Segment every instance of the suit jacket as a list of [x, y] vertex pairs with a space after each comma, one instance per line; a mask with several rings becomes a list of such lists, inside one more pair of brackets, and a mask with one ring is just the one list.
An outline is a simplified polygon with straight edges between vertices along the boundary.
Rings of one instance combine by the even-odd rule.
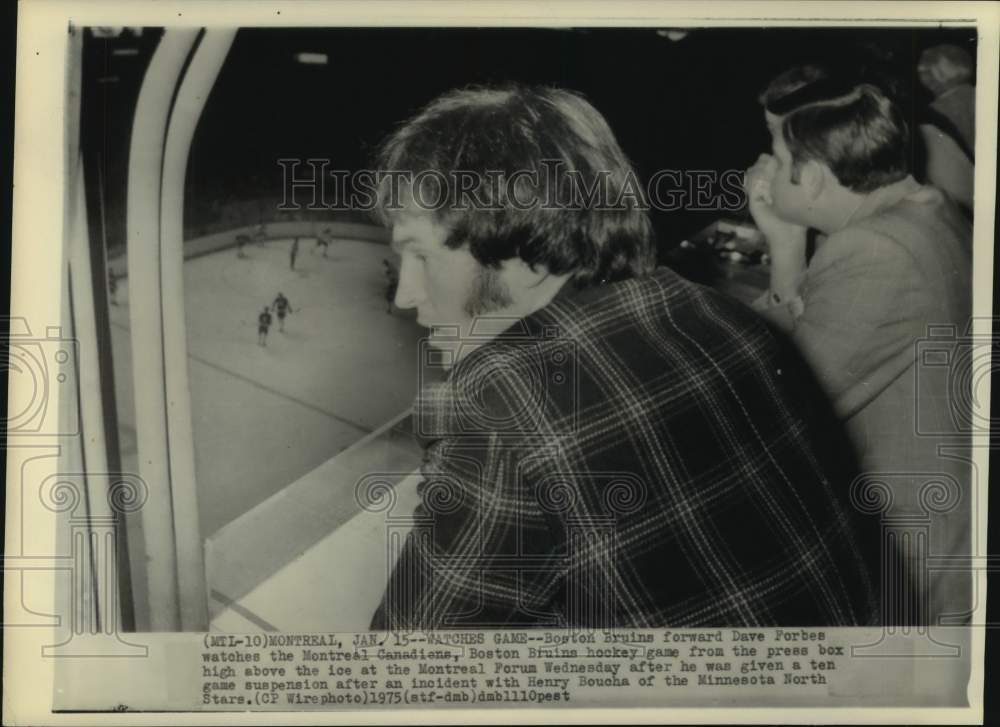
[[946, 117], [958, 132], [959, 140], [974, 159], [975, 137], [975, 87], [967, 83], [962, 83], [944, 92], [931, 102], [930, 109]]
[[870, 193], [845, 227], [821, 242], [809, 264], [798, 305], [764, 311], [792, 333], [847, 424], [869, 482], [884, 489], [886, 518], [924, 518], [930, 546], [925, 552], [904, 554], [931, 603], [918, 620], [926, 622], [946, 613], [964, 613], [970, 605], [968, 560], [943, 571], [932, 559], [970, 557], [971, 498], [969, 435], [971, 386], [968, 367], [972, 358], [968, 327], [971, 308], [971, 230], [968, 221], [942, 193], [908, 178]]
[[417, 432], [427, 440], [420, 506], [372, 625], [375, 629], [538, 626], [594, 628], [868, 624], [879, 620], [872, 561], [878, 554], [878, 530], [850, 504], [849, 486], [857, 472], [849, 445], [822, 392], [792, 345], [739, 303], [661, 269], [644, 277], [573, 292], [566, 287], [551, 303], [461, 359], [443, 383], [425, 388], [415, 407]]

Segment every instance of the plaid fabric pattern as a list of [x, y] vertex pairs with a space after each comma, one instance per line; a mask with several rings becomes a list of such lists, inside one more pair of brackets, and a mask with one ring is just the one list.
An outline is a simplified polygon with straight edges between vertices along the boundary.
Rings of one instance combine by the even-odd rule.
[[740, 304], [661, 268], [648, 277], [558, 295], [552, 303], [462, 359], [442, 384], [428, 387], [417, 400], [414, 424], [427, 443], [416, 525], [405, 542], [372, 625], [375, 629], [529, 627], [583, 627], [588, 628], [870, 624], [879, 621], [874, 569], [879, 550], [878, 523], [862, 516], [849, 502], [849, 487], [857, 471], [851, 449], [825, 398], [792, 345]]

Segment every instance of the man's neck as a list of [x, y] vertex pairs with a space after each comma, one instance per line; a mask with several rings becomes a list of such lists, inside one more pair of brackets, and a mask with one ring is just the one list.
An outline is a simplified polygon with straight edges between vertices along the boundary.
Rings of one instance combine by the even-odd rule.
[[828, 235], [832, 234], [847, 226], [867, 195], [854, 192], [843, 186], [838, 185], [827, 189], [823, 193], [823, 198], [812, 212], [813, 222], [812, 226]]
[[460, 350], [456, 352], [455, 361], [460, 360], [473, 351], [492, 340], [509, 329], [519, 321], [529, 316], [548, 305], [565, 285], [569, 279], [568, 275], [557, 276], [549, 274], [538, 276], [536, 281], [522, 287], [514, 296], [515, 302], [511, 305], [499, 310], [477, 316], [470, 331], [464, 336], [466, 340]]
[[549, 305], [564, 287], [569, 279], [568, 275], [557, 276], [549, 274], [545, 274], [532, 283], [525, 286], [514, 295], [515, 303], [496, 314], [498, 317], [519, 320], [529, 316]]

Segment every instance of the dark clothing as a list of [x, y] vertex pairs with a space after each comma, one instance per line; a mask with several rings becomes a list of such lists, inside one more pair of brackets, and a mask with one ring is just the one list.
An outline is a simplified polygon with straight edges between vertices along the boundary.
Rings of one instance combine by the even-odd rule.
[[276, 312], [279, 318], [284, 318], [287, 313], [291, 311], [289, 300], [282, 296], [278, 296], [272, 305]]
[[941, 116], [947, 118], [956, 132], [956, 140], [960, 142], [971, 158], [974, 158], [975, 138], [975, 87], [967, 83], [961, 83], [943, 92], [931, 102], [930, 108]]
[[443, 383], [425, 387], [415, 405], [415, 427], [427, 443], [417, 527], [406, 541], [372, 625], [376, 629], [454, 627], [675, 627], [874, 624], [879, 620], [875, 567], [879, 551], [879, 523], [859, 515], [848, 499], [857, 468], [848, 441], [820, 389], [790, 342], [737, 302], [660, 268], [650, 276], [574, 292], [568, 283], [553, 302], [460, 360]]

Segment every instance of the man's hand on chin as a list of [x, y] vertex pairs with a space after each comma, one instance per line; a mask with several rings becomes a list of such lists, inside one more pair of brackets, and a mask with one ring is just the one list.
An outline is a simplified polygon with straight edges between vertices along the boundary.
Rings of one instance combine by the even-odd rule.
[[771, 184], [777, 175], [778, 167], [777, 160], [769, 154], [761, 154], [757, 162], [746, 171], [744, 179], [744, 188], [748, 198], [749, 210], [758, 228], [767, 240], [771, 262], [771, 293], [773, 301], [788, 301], [796, 296], [803, 280], [806, 266], [805, 252], [808, 229], [804, 226], [782, 219], [775, 210]]
[[767, 239], [772, 249], [772, 258], [775, 251], [773, 248], [781, 245], [786, 242], [793, 242], [800, 238], [804, 240], [807, 227], [784, 220], [778, 214], [774, 207], [772, 192], [772, 183], [777, 173], [777, 160], [769, 154], [761, 154], [756, 163], [745, 172], [744, 181], [744, 189], [747, 195], [750, 212], [757, 226]]

